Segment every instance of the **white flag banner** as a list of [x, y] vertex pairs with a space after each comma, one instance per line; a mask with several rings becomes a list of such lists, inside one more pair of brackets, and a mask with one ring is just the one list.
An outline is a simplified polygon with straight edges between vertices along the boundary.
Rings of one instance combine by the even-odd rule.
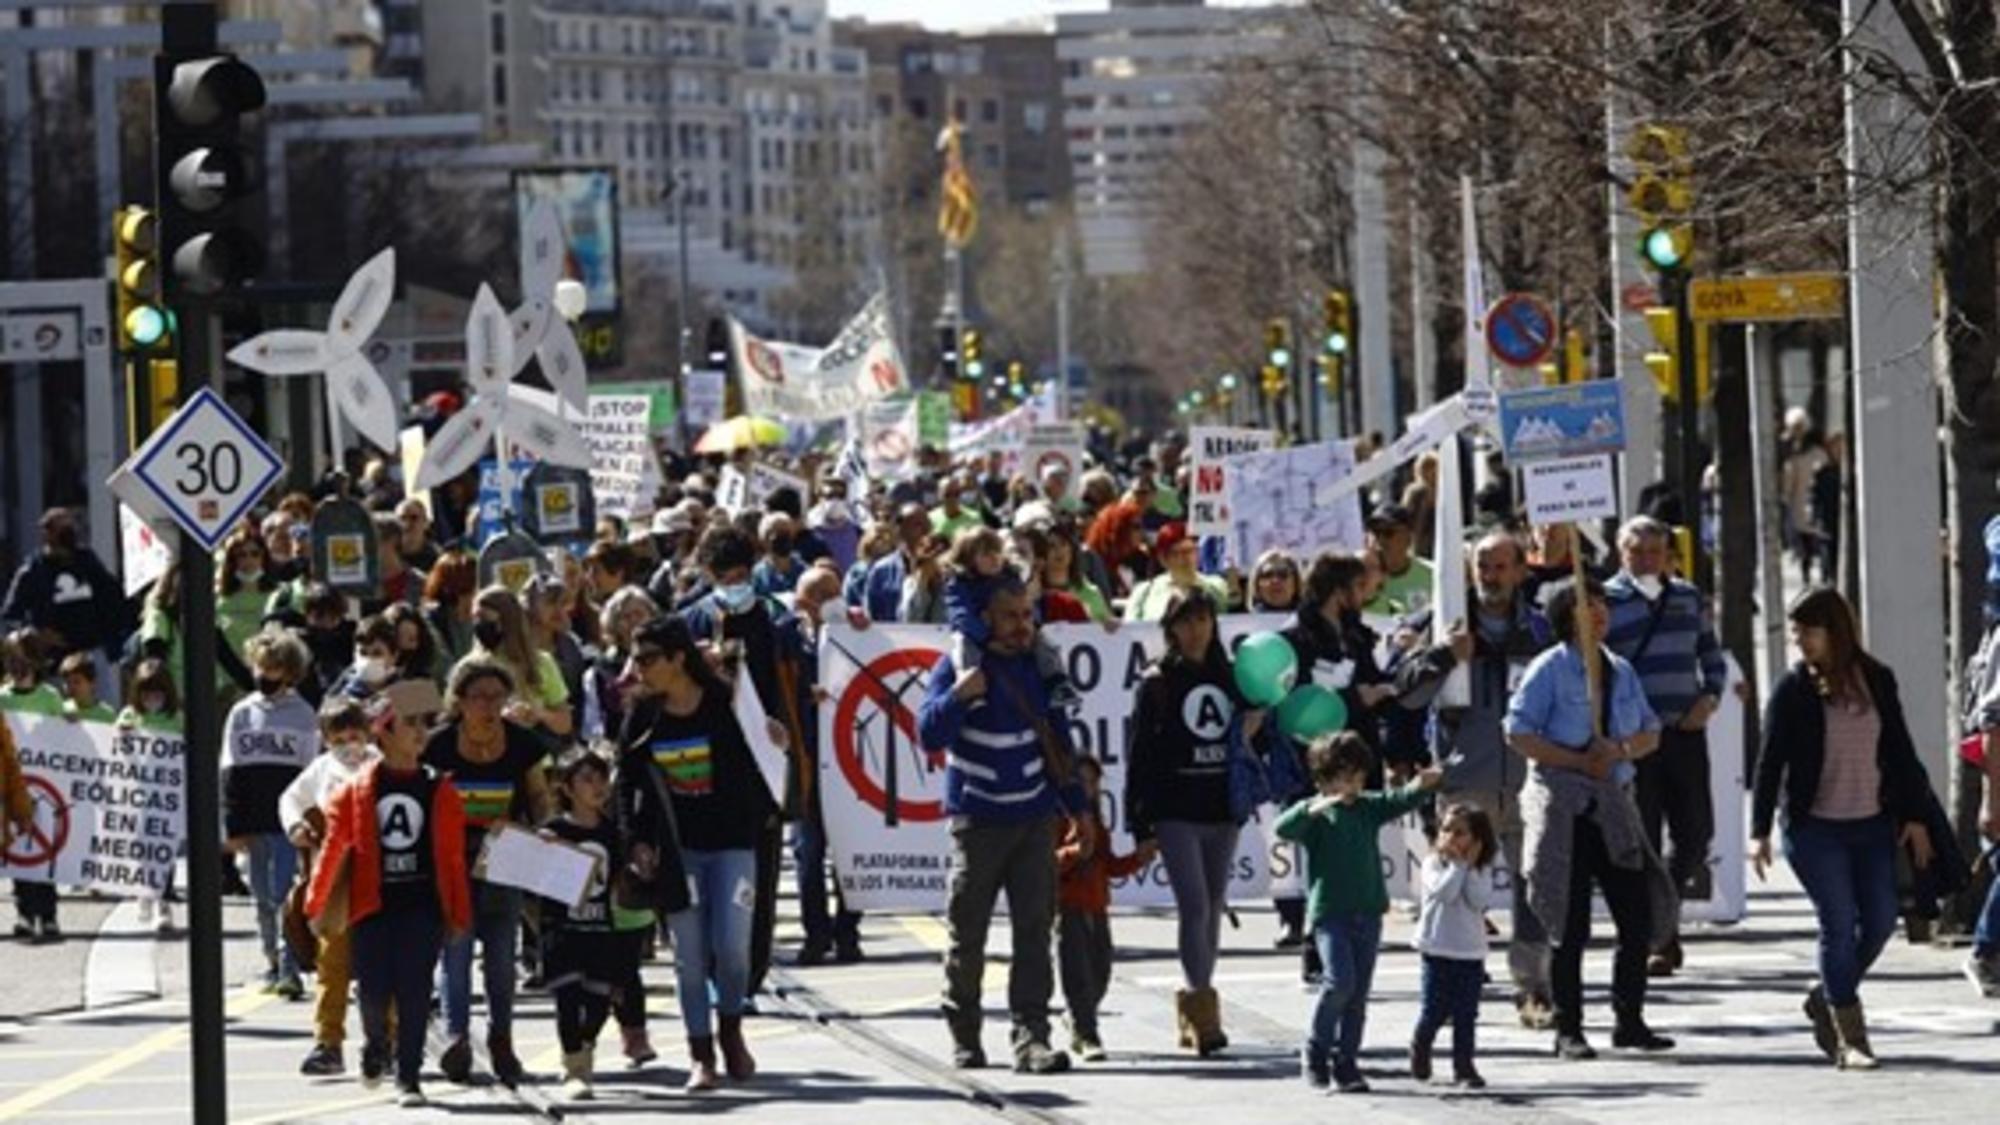
[[732, 318], [728, 324], [747, 413], [792, 422], [833, 420], [854, 413], [870, 403], [908, 388], [907, 373], [895, 341], [886, 293], [873, 297], [825, 349], [769, 340], [754, 335]]

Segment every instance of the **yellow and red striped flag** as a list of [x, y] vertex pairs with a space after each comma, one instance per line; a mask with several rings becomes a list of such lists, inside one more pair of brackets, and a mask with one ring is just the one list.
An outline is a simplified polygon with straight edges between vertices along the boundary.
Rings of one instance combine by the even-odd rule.
[[976, 189], [963, 157], [962, 146], [963, 124], [953, 119], [941, 132], [936, 145], [945, 156], [940, 192], [940, 207], [937, 224], [940, 235], [954, 248], [962, 249], [972, 240], [978, 224], [978, 205]]

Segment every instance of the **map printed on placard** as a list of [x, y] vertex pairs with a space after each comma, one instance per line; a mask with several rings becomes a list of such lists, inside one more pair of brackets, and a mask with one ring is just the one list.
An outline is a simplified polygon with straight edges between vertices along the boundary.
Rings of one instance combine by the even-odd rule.
[[1358, 495], [1350, 491], [1343, 493], [1335, 487], [1355, 470], [1352, 442], [1329, 442], [1299, 447], [1246, 453], [1225, 459], [1232, 559], [1247, 568], [1266, 550], [1281, 549], [1302, 562], [1326, 550], [1361, 550], [1366, 542]]
[[379, 252], [351, 276], [333, 305], [325, 332], [294, 329], [271, 330], [244, 342], [228, 352], [229, 361], [270, 377], [293, 377], [323, 374], [334, 448], [344, 447], [339, 428], [343, 417], [367, 442], [388, 453], [398, 448], [398, 413], [390, 388], [365, 352], [367, 343], [384, 318], [392, 301], [395, 281], [395, 251], [391, 248]]

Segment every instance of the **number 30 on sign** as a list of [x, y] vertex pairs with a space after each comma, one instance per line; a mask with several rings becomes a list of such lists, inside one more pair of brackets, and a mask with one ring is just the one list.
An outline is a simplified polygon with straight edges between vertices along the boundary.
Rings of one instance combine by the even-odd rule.
[[273, 450], [210, 390], [202, 387], [140, 449], [126, 467], [160, 509], [212, 551], [278, 478], [284, 466]]

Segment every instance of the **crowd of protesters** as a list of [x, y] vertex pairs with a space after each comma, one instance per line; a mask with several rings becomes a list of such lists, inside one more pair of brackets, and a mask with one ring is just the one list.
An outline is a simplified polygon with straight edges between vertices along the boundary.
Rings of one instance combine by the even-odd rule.
[[[625, 1061], [654, 1062], [641, 964], [672, 957], [691, 1092], [755, 1079], [745, 1028], [772, 965], [862, 961], [861, 922], [832, 881], [817, 777], [819, 636], [832, 621], [939, 623], [954, 636], [929, 678], [918, 724], [925, 747], [943, 754], [953, 855], [943, 1009], [958, 1067], [986, 1066], [981, 1000], [988, 933], [1000, 894], [1010, 901], [1009, 1050], [1017, 1070], [1048, 1075], [1106, 1055], [1096, 1016], [1111, 975], [1110, 883], [1161, 860], [1178, 914], [1178, 1043], [1204, 1058], [1228, 1049], [1215, 974], [1248, 776], [1283, 809], [1274, 831], [1301, 848], [1304, 893], [1277, 901], [1279, 947], [1297, 947], [1317, 1001], [1302, 1040], [1302, 1073], [1316, 1086], [1366, 1090], [1356, 1064], [1387, 901], [1375, 839], [1383, 822], [1419, 810], [1436, 838], [1419, 887], [1423, 1014], [1408, 1038], [1411, 1074], [1429, 1080], [1433, 1038], [1452, 1023], [1452, 1080], [1483, 1087], [1473, 1051], [1491, 908], [1508, 907], [1508, 983], [1522, 1024], [1551, 1032], [1558, 1057], [1590, 1059], [1580, 974], [1594, 891], [1606, 897], [1616, 930], [1612, 1045], [1655, 1052], [1674, 1046], [1643, 1019], [1649, 981], [1680, 969], [1679, 898], [1707, 894], [1712, 823], [1705, 725], [1723, 698], [1723, 665], [1699, 590], [1671, 574], [1667, 528], [1644, 516], [1621, 528], [1602, 567], [1573, 532], [1519, 527], [1500, 482], [1483, 490], [1466, 551], [1473, 595], [1463, 621], [1430, 622], [1435, 534], [1436, 461], [1418, 461], [1396, 501], [1369, 499], [1366, 548], [1220, 565], [1188, 529], [1185, 446], [1173, 437], [1092, 449], [1097, 468], [1010, 475], [1000, 454], [958, 460], [926, 448], [919, 473], [893, 484], [842, 473], [835, 458], [764, 455], [808, 483], [731, 512], [716, 505], [724, 459], [674, 460], [648, 519], [602, 519], [591, 541], [561, 547], [520, 587], [480, 581], [473, 481], [406, 498], [386, 468], [363, 473], [380, 543], [381, 585], [367, 598], [334, 591], [314, 570], [311, 517], [336, 484], [282, 498], [218, 551], [219, 707], [226, 711], [221, 759], [225, 835], [255, 912], [272, 992], [319, 999], [306, 1075], [344, 1074], [350, 982], [359, 998], [362, 1081], [394, 1080], [405, 1105], [421, 1104], [427, 1014], [435, 1000], [445, 1040], [436, 1071], [457, 1083], [483, 1068], [508, 1085], [529, 1078], [515, 1048], [515, 999], [525, 989], [554, 996], [566, 1098], [590, 1099], [602, 1031], [615, 1020]], [[1759, 868], [1781, 798], [1792, 857], [1822, 920], [1821, 977], [1806, 1007], [1820, 1042], [1842, 1067], [1873, 1063], [1856, 988], [1893, 924], [1896, 851], [1930, 861], [1921, 779], [1886, 670], [1865, 656], [1840, 596], [1819, 590], [1792, 612], [1802, 662], [1778, 688], [1756, 784]], [[174, 569], [131, 602], [60, 511], [6, 596], [0, 708], [178, 729], [183, 644]], [[1134, 691], [1124, 810], [1134, 850], [1117, 853], [1100, 814], [1102, 764], [1077, 752], [1065, 717], [1078, 698], [1041, 624], [1159, 622], [1165, 645]], [[1295, 740], [1241, 690], [1220, 620], [1230, 613], [1270, 614], [1301, 682], [1338, 695], [1348, 717], [1340, 734]], [[595, 851], [605, 861], [581, 902], [546, 901], [481, 877], [477, 861], [492, 835], [514, 826]], [[18, 882], [18, 937], [56, 939], [56, 887]], [[776, 906], [787, 835], [805, 938], [796, 950], [775, 950]], [[0, 724], [0, 839], [29, 823], [10, 738]], [[769, 722], [746, 730], [732, 701], [745, 676]], [[776, 793], [756, 765], [764, 746], [793, 763]], [[1055, 1040], [1050, 1005], [1059, 979], [1068, 1012], [1068, 1052]], [[1995, 921], [1976, 960], [1993, 976]], [[484, 1036], [474, 1037], [475, 959]]]

